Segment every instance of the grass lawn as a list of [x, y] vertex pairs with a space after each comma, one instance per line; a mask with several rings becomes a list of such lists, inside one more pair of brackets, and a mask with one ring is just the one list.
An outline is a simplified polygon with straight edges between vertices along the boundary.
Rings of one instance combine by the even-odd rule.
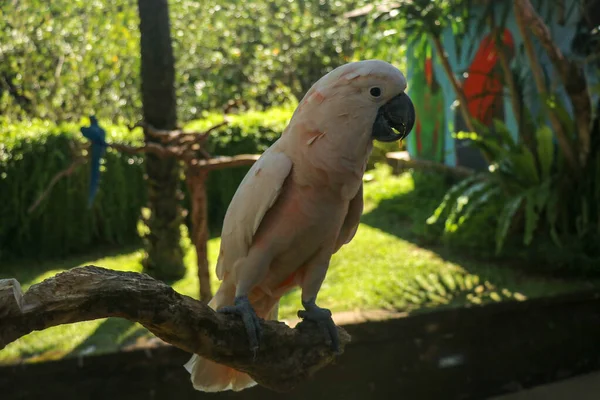
[[[444, 186], [441, 179], [431, 178], [423, 185], [415, 186], [415, 178], [409, 173], [391, 177], [388, 167], [380, 167], [368, 175], [365, 187], [365, 211], [356, 238], [334, 256], [327, 278], [319, 294], [319, 304], [335, 311], [359, 309], [398, 309], [419, 312], [433, 308], [511, 299], [521, 301], [528, 298], [587, 288], [592, 284], [585, 280], [563, 280], [529, 275], [513, 267], [508, 263], [470, 257], [464, 251], [433, 243], [424, 239], [427, 228], [424, 222], [444, 195]], [[0, 350], [0, 363], [31, 362], [81, 355], [113, 352], [151, 336], [143, 327], [125, 320], [112, 318], [55, 327], [28, 335]], [[96, 254], [39, 264], [22, 263], [1, 266], [0, 278], [13, 277], [20, 281], [24, 289], [65, 269], [91, 264], [117, 270], [141, 271], [142, 250], [134, 248]], [[174, 290], [198, 299], [194, 251], [186, 242], [187, 276], [173, 284]], [[281, 299], [280, 319], [294, 318], [300, 305], [299, 292], [295, 291]], [[209, 259], [213, 268], [218, 254], [219, 238], [209, 241]], [[215, 289], [219, 283], [213, 275]]]

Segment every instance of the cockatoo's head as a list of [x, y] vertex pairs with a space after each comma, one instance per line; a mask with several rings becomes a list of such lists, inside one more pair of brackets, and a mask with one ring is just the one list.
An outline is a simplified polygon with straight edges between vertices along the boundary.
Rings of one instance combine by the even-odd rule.
[[404, 139], [411, 131], [415, 122], [415, 111], [412, 101], [405, 93], [407, 85], [406, 79], [400, 70], [388, 63], [380, 60], [366, 60], [346, 64], [334, 69], [317, 81], [305, 95], [295, 114], [304, 114], [305, 118], [314, 120], [318, 129], [327, 135], [331, 132], [337, 131], [338, 140], [351, 140], [360, 138], [388, 142]]

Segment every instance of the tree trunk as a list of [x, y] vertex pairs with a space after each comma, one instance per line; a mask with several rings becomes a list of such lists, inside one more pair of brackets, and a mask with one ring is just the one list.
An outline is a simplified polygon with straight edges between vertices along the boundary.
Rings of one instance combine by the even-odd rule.
[[198, 274], [200, 289], [200, 301], [207, 303], [212, 297], [207, 251], [208, 231], [207, 219], [208, 217], [207, 203], [206, 182], [208, 175], [208, 171], [189, 165], [186, 171], [186, 180], [191, 199], [192, 242], [194, 243], [197, 255]]
[[[182, 195], [179, 189], [180, 162], [174, 158], [160, 158], [152, 154], [146, 154], [145, 163], [148, 186], [148, 199], [151, 215], [147, 222], [150, 232], [146, 239], [147, 254], [143, 262], [145, 272], [159, 279], [167, 280], [180, 279], [186, 274], [183, 259], [183, 251], [180, 244], [180, 228], [183, 218], [180, 202]], [[176, 128], [176, 101], [174, 85], [174, 59], [170, 34], [169, 10], [167, 0], [137, 0], [140, 19], [141, 47], [141, 66], [143, 114], [144, 121], [158, 129], [171, 130]], [[149, 142], [157, 140], [146, 134], [144, 139]]]

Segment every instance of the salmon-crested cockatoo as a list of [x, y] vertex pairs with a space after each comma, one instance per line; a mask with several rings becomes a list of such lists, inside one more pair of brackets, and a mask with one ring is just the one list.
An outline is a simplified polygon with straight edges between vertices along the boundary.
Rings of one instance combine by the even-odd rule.
[[[219, 312], [239, 315], [245, 324], [251, 348], [257, 350], [260, 338], [260, 319], [277, 320], [279, 298], [295, 287], [301, 288], [301, 300], [304, 310], [297, 314], [305, 320], [312, 320], [324, 326], [334, 351], [338, 351], [339, 341], [337, 330], [329, 310], [317, 306], [316, 298], [327, 272], [332, 255], [353, 239], [363, 210], [363, 177], [374, 139], [385, 142], [400, 140], [408, 135], [415, 121], [415, 111], [410, 99], [405, 93], [407, 82], [402, 72], [389, 63], [378, 60], [366, 60], [342, 65], [325, 75], [312, 86], [299, 104], [281, 137], [261, 155], [242, 181], [233, 197], [225, 216], [216, 273], [222, 284], [208, 305]], [[231, 390], [238, 391], [257, 384], [249, 375], [194, 354], [185, 367], [191, 374], [191, 380], [195, 389], [208, 392]]]

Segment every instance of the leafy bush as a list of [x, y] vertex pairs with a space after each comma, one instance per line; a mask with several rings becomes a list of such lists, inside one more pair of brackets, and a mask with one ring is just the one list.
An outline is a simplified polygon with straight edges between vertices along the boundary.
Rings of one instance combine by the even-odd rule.
[[[83, 140], [76, 124], [62, 124], [58, 126], [38, 120], [25, 123], [10, 124], [0, 121], [0, 218], [0, 259], [12, 256], [26, 256], [37, 257], [58, 256], [85, 251], [97, 246], [129, 244], [138, 240], [136, 225], [140, 209], [145, 200], [145, 190], [141, 166], [142, 158], [124, 155], [109, 149], [106, 155], [101, 185], [105, 187], [109, 182], [111, 190], [101, 190], [92, 209], [88, 211], [86, 201], [88, 189], [89, 168], [79, 168], [71, 175], [58, 181], [44, 201], [31, 214], [27, 210], [41, 194], [55, 175], [69, 166], [72, 161], [71, 143]], [[108, 140], [134, 144], [138, 140], [121, 127], [107, 126]]]
[[[80, 167], [70, 176], [60, 179], [37, 209], [31, 215], [27, 210], [48, 186], [52, 178], [70, 165], [73, 159], [71, 144], [85, 141], [79, 131], [79, 123], [57, 125], [37, 120], [25, 123], [9, 124], [2, 119], [0, 126], [0, 199], [3, 205], [0, 209], [0, 259], [25, 256], [54, 257], [85, 251], [97, 246], [133, 244], [139, 241], [137, 226], [141, 208], [146, 203], [146, 189], [144, 179], [143, 156], [130, 156], [109, 148], [103, 163], [99, 193], [91, 210], [86, 207], [89, 173], [89, 166]], [[278, 138], [291, 116], [292, 108], [282, 108], [231, 116], [231, 123], [213, 132], [208, 141], [208, 149], [213, 155], [260, 154]], [[249, 167], [238, 167], [230, 169], [210, 172], [208, 184], [209, 230], [218, 234], [227, 206]], [[107, 132], [107, 142], [140, 145], [143, 137], [140, 129], [130, 132], [127, 128], [100, 122]], [[217, 114], [206, 114], [204, 119], [190, 123], [186, 128], [201, 130], [220, 122], [223, 117]], [[186, 196], [184, 202], [189, 207], [186, 185], [182, 182]]]
[[[496, 120], [492, 130], [478, 124], [477, 128], [481, 134], [470, 132], [459, 132], [456, 136], [460, 139], [470, 139], [491, 161], [489, 172], [476, 174], [459, 182], [449, 189], [439, 206], [428, 220], [431, 225], [443, 220], [445, 235], [451, 235], [461, 230], [485, 236], [491, 225], [495, 230], [495, 252], [500, 255], [508, 239], [514, 244], [519, 236], [526, 247], [535, 242], [548, 254], [547, 237], [553, 242], [555, 248], [562, 249], [561, 265], [568, 266], [576, 262], [578, 270], [588, 270], [587, 266], [600, 263], [600, 253], [597, 246], [600, 235], [600, 184], [600, 160], [597, 142], [592, 148], [593, 154], [579, 183], [572, 178], [557, 154], [551, 129], [543, 123], [538, 125], [534, 134], [536, 146], [533, 150], [522, 142], [513, 140], [506, 127], [501, 121]], [[479, 230], [481, 220], [488, 224], [488, 228]], [[546, 257], [546, 261], [553, 261]]]
[[[352, 45], [350, 23], [340, 15], [363, 3], [355, 0], [321, 1], [254, 0], [249, 2], [229, 1], [214, 3], [192, 0], [169, 0], [169, 8], [174, 55], [176, 62], [176, 84], [179, 117], [183, 121], [199, 119], [201, 111], [220, 109], [232, 100], [245, 108], [265, 108], [280, 105], [303, 94], [322, 74], [345, 61]], [[60, 121], [94, 112], [102, 119], [109, 119], [117, 124], [137, 122], [141, 118], [139, 26], [137, 2], [128, 0], [81, 2], [58, 0], [48, 3], [38, 0], [0, 1], [0, 114], [15, 117], [35, 117]]]
[[496, 237], [496, 254], [501, 251], [513, 220], [521, 205], [525, 205], [525, 229], [523, 243], [528, 246], [532, 241], [541, 214], [549, 205], [548, 212], [555, 215], [557, 212], [555, 203], [550, 204], [550, 188], [554, 180], [550, 173], [554, 159], [553, 137], [549, 127], [543, 125], [536, 131], [536, 139], [540, 163], [538, 169], [534, 154], [522, 143], [516, 143], [502, 122], [495, 119], [494, 127], [498, 137], [491, 135], [489, 129], [483, 126], [478, 127], [484, 134], [460, 132], [455, 135], [458, 139], [468, 139], [492, 159], [490, 173], [477, 174], [465, 179], [452, 187], [428, 222], [435, 223], [440, 217], [444, 217], [445, 232], [455, 232], [477, 214], [481, 207], [490, 204], [504, 204], [497, 220]]

